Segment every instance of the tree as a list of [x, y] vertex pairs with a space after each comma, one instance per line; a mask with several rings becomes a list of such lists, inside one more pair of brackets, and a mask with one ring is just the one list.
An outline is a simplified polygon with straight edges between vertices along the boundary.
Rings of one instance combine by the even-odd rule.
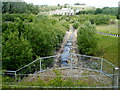
[[2, 5], [2, 13], [27, 13], [38, 14], [39, 12], [39, 7], [35, 5], [31, 4], [28, 4], [24, 2], [3, 2]]
[[60, 7], [60, 4], [56, 5], [59, 7]]
[[87, 5], [83, 3], [82, 4], [78, 3], [77, 3], [73, 4], [76, 5]]
[[118, 7], [105, 7], [103, 8], [102, 9], [102, 13], [105, 14], [114, 15], [118, 15]]
[[74, 28], [77, 29], [79, 28], [80, 24], [78, 21], [75, 21], [73, 25]]
[[95, 11], [95, 14], [101, 14], [102, 12], [103, 11], [99, 8], [98, 7]]
[[[3, 14], [3, 23], [4, 25], [2, 26], [4, 30], [3, 31], [2, 37], [3, 53], [2, 51], [3, 57], [3, 69], [11, 70], [15, 70], [27, 64], [36, 59], [38, 58], [36, 57], [41, 57], [53, 55], [55, 50], [59, 47], [59, 43], [61, 43], [65, 34], [65, 30], [66, 31], [68, 27], [67, 23], [63, 23], [54, 18], [42, 15], [40, 16], [32, 15], [24, 14]], [[53, 64], [53, 59], [49, 59], [44, 61], [44, 67], [52, 66]], [[30, 20], [33, 19], [34, 18], [34, 21], [34, 22]], [[35, 19], [34, 17], [32, 16], [35, 16]]]
[[67, 8], [68, 6], [68, 4], [64, 4], [64, 8]]
[[76, 3], [73, 5], [80, 5], [80, 3]]
[[3, 34], [3, 38], [2, 43], [3, 51], [2, 49], [3, 53], [2, 51], [3, 55], [2, 53], [3, 58], [2, 56], [3, 61], [2, 59], [3, 63], [3, 68], [9, 70], [15, 70], [29, 63], [33, 60], [32, 58], [33, 52], [32, 54], [32, 49], [29, 41], [25, 40], [22, 36], [19, 38], [18, 37], [19, 33], [18, 31], [14, 31], [13, 34], [10, 30], [6, 30]]
[[119, 19], [120, 21], [120, 0], [119, 2], [119, 6], [118, 10], [117, 19]]
[[88, 21], [86, 21], [83, 26], [81, 26], [78, 32], [77, 42], [78, 44], [78, 48], [80, 52], [80, 53], [90, 55], [94, 55], [96, 53], [97, 47], [96, 31], [94, 24], [93, 26], [89, 21]]

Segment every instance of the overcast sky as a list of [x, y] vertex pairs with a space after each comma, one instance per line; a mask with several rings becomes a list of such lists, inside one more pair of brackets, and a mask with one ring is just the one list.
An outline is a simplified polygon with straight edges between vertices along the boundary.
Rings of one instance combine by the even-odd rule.
[[118, 7], [118, 3], [120, 0], [24, 0], [25, 2], [32, 3], [36, 5], [46, 5], [44, 4], [50, 5], [54, 5], [61, 4], [62, 5], [66, 3], [71, 4], [78, 3], [76, 2], [81, 3], [85, 3], [86, 5], [93, 6], [101, 6], [106, 7], [104, 6], [114, 7]]

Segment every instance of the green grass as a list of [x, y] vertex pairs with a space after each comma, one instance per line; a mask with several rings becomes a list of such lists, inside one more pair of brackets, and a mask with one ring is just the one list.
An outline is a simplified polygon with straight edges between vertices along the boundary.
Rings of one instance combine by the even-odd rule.
[[101, 57], [116, 65], [118, 66], [118, 37], [106, 36], [98, 34], [97, 37], [98, 35], [98, 51], [97, 56], [100, 57]]
[[[3, 77], [3, 85], [17, 85], [17, 86], [13, 87], [5, 86], [2, 87], [5, 88], [18, 88], [20, 87], [16, 87], [19, 86], [23, 86], [23, 88], [26, 86], [34, 86], [49, 87], [92, 87], [103, 86], [107, 86], [111, 84], [109, 83], [100, 82], [103, 80], [101, 80], [97, 81], [94, 77], [81, 77], [83, 78], [79, 77], [80, 78], [76, 77], [64, 77], [60, 76], [62, 75], [60, 70], [54, 70], [50, 73], [54, 73], [53, 72], [57, 75], [55, 75], [57, 77], [54, 77], [54, 74], [52, 77], [37, 76], [37, 73], [36, 76], [31, 76], [25, 77], [19, 82], [15, 81], [13, 78], [9, 77]], [[92, 73], [94, 75], [99, 75], [99, 73], [94, 72], [90, 72], [86, 71], [83, 75], [84, 76]], [[102, 76], [101, 79], [104, 78], [104, 81], [106, 78], [106, 80], [108, 79], [109, 81], [109, 78], [105, 77]], [[38, 75], [40, 75], [39, 73]]]
[[96, 28], [98, 32], [102, 32], [112, 34], [118, 34], [118, 23], [116, 22], [115, 24], [105, 25], [97, 25]]

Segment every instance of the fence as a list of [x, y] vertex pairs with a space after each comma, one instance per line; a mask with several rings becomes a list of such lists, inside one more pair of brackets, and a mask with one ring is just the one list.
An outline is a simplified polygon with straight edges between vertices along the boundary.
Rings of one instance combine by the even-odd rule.
[[[88, 82], [91, 87], [91, 82], [95, 84], [97, 82], [96, 88], [97, 87], [114, 87], [118, 87], [118, 83], [119, 79], [118, 77], [119, 75], [118, 71], [119, 69], [114, 65], [106, 60], [102, 58], [90, 56], [77, 54], [71, 53], [70, 55], [70, 59], [68, 60], [68, 64], [67, 66], [57, 67], [53, 66], [55, 62], [54, 62], [57, 55], [56, 56], [52, 56], [40, 58], [30, 63], [19, 69], [15, 71], [8, 71], [7, 74], [14, 75], [17, 82], [19, 82], [24, 79], [27, 78], [27, 79], [29, 78], [30, 79], [34, 77], [35, 78], [42, 78], [42, 80], [44, 80], [48, 79], [48, 80], [52, 79], [56, 77], [62, 77], [63, 80], [72, 79], [76, 81], [77, 82], [76, 80], [79, 80]], [[56, 72], [55, 74], [54, 70], [58, 70], [60, 71], [60, 75], [58, 76], [56, 76]], [[8, 81], [7, 85], [12, 83], [10, 83]], [[84, 87], [84, 84], [83, 86], [79, 86], [80, 87]], [[73, 87], [77, 87], [78, 86], [73, 86]], [[60, 61], [60, 60], [61, 59], [57, 60]], [[16, 83], [12, 84], [13, 85]], [[53, 87], [52, 85], [51, 87]]]

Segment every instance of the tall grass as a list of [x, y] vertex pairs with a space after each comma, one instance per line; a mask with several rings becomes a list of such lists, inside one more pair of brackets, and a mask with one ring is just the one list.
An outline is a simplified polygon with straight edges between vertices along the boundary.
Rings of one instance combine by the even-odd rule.
[[106, 36], [98, 34], [97, 37], [98, 35], [98, 51], [97, 55], [98, 57], [102, 57], [112, 63], [116, 65], [118, 65], [118, 37]]
[[116, 24], [103, 25], [97, 25], [96, 28], [98, 32], [102, 32], [112, 34], [118, 34], [118, 22], [114, 23]]

